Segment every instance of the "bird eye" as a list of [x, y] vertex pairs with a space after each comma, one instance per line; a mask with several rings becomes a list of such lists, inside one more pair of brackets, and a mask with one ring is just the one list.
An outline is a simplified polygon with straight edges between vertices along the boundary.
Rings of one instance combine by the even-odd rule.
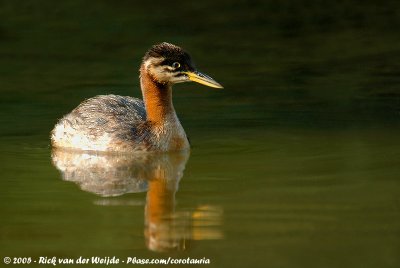
[[180, 68], [180, 66], [181, 66], [179, 62], [174, 62], [172, 65], [172, 67], [176, 69]]

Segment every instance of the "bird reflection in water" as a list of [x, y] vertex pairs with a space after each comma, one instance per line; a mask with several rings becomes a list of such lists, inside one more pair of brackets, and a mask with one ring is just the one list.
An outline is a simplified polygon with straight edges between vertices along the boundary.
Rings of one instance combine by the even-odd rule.
[[145, 228], [144, 232], [147, 248], [153, 251], [163, 251], [184, 250], [188, 248], [191, 240], [198, 240], [221, 239], [223, 235], [220, 229], [222, 218], [222, 209], [209, 205], [198, 206], [197, 208], [182, 211], [176, 210], [175, 197], [187, 161], [189, 157], [189, 152], [130, 154], [100, 154], [84, 152], [76, 152], [57, 149], [53, 149], [52, 154], [53, 163], [61, 173], [64, 180], [73, 182], [79, 185], [82, 190], [104, 197], [100, 202], [95, 203], [99, 205], [122, 205], [113, 199], [107, 198], [130, 193], [147, 192], [145, 211]]

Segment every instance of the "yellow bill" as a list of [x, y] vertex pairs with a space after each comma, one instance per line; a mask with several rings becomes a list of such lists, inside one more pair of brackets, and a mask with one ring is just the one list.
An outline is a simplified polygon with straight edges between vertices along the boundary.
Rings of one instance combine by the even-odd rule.
[[223, 88], [223, 86], [217, 82], [212, 78], [204, 74], [197, 71], [193, 71], [195, 72], [185, 72], [185, 73], [188, 77], [189, 80], [205, 85], [210, 87], [217, 88]]

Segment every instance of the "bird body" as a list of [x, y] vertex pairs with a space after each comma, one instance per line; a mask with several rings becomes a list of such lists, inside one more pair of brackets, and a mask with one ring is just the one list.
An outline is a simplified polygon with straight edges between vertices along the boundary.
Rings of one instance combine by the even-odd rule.
[[165, 42], [152, 47], [145, 55], [140, 70], [140, 82], [143, 96], [143, 100], [126, 96], [108, 95], [101, 95], [86, 100], [59, 121], [51, 132], [51, 142], [53, 147], [66, 148], [75, 150], [117, 152], [158, 151], [178, 151], [190, 149], [190, 145], [185, 132], [176, 114], [172, 100], [172, 85], [176, 83], [194, 81], [213, 87], [223, 87], [213, 79], [196, 71], [189, 55], [179, 47]]

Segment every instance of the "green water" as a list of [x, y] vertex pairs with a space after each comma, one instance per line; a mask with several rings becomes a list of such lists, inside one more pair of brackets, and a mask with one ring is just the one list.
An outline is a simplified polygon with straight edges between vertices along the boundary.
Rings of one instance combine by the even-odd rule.
[[[209, 258], [211, 263], [202, 267], [400, 267], [400, 75], [399, 4], [392, 0], [380, 6], [369, 2], [359, 5], [305, 1], [301, 4], [284, 2], [190, 2], [180, 3], [159, 1], [137, 4], [129, 1], [65, 2], [56, 4], [49, 1], [1, 1], [0, 6], [0, 164], [0, 265], [5, 257], [59, 257], [72, 258], [97, 256], [151, 258]], [[180, 84], [174, 88], [174, 105], [192, 144], [191, 154], [178, 159], [170, 155], [143, 160], [90, 158], [93, 162], [84, 164], [79, 156], [61, 156], [58, 163], [49, 145], [49, 132], [58, 119], [87, 97], [110, 93], [140, 97], [138, 70], [140, 59], [149, 46], [159, 41], [168, 41], [182, 46], [190, 52], [199, 68], [225, 86], [223, 91], [192, 84]], [[158, 198], [165, 201], [169, 218], [159, 221], [172, 230], [170, 239], [176, 247], [164, 252], [150, 247], [147, 236], [152, 204]], [[169, 187], [151, 196], [146, 191], [157, 188], [157, 167], [166, 177]], [[72, 159], [80, 160], [64, 174], [58, 169]], [[123, 180], [125, 175], [138, 175], [141, 179]], [[100, 170], [108, 163], [110, 169]]]

